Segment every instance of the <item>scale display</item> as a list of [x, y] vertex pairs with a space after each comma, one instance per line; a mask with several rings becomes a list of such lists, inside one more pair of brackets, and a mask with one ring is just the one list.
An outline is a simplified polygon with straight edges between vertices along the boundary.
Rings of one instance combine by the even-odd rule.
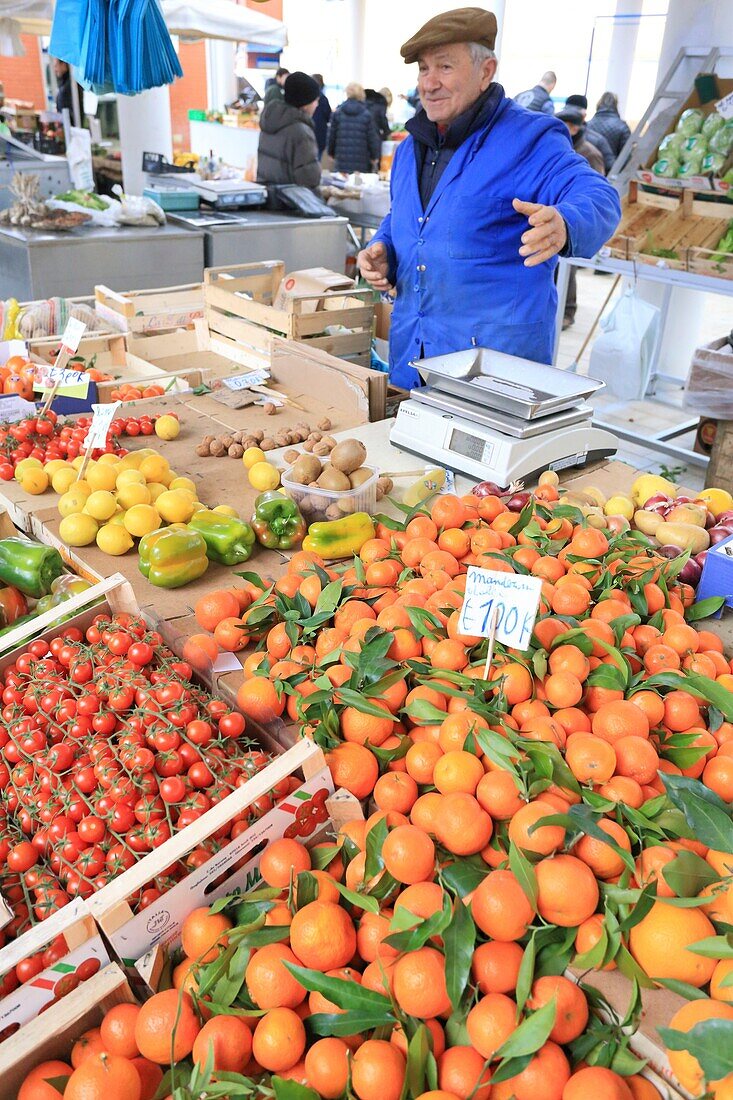
[[449, 447], [452, 452], [478, 462], [489, 463], [492, 459], [494, 448], [493, 444], [480, 437], [459, 429], [454, 429], [451, 434]]

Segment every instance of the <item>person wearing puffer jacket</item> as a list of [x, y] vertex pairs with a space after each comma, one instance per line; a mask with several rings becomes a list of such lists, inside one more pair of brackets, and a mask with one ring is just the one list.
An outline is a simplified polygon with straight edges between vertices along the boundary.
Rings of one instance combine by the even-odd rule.
[[313, 78], [301, 71], [289, 74], [284, 84], [283, 99], [275, 99], [264, 107], [260, 120], [257, 181], [266, 184], [297, 184], [315, 191], [320, 184], [321, 170], [316, 137], [312, 119], [320, 97], [320, 88]]
[[347, 98], [337, 109], [331, 120], [329, 131], [328, 152], [334, 158], [336, 171], [345, 173], [373, 171], [381, 152], [381, 140], [374, 117], [365, 102], [365, 92], [362, 86], [356, 83], [350, 83], [346, 89]]

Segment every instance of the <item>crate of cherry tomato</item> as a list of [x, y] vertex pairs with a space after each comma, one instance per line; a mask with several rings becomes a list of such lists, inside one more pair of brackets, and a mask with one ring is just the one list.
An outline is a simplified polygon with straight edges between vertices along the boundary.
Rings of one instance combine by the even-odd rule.
[[[143, 975], [150, 988], [156, 989], [160, 963], [165, 953], [179, 943], [182, 923], [191, 912], [237, 890], [247, 891], [259, 882], [259, 860], [268, 843], [283, 836], [306, 840], [323, 831], [330, 821], [327, 803], [333, 794], [333, 782], [322, 751], [310, 741], [304, 739], [207, 812], [89, 899], [89, 908], [111, 946], [132, 977]], [[141, 907], [139, 900], [151, 881], [168, 884]], [[170, 869], [184, 867], [186, 873], [176, 882], [170, 881]], [[148, 956], [137, 972], [134, 965], [144, 956]]]
[[[10, 941], [80, 897], [88, 899], [202, 817], [255, 776], [261, 777], [273, 756], [248, 737], [243, 715], [199, 686], [191, 667], [164, 646], [160, 633], [139, 614], [131, 587], [117, 574], [67, 602], [71, 620], [43, 633], [56, 609], [8, 636], [13, 648], [0, 662], [0, 692], [3, 706], [0, 725], [0, 891], [15, 915], [4, 931]], [[185, 862], [165, 861], [161, 868], [141, 875], [139, 890], [129, 900], [130, 912], [145, 910], [191, 869]], [[240, 821], [249, 825], [273, 805], [266, 787], [259, 802], [243, 804]], [[224, 842], [224, 831], [209, 843], [212, 857]]]

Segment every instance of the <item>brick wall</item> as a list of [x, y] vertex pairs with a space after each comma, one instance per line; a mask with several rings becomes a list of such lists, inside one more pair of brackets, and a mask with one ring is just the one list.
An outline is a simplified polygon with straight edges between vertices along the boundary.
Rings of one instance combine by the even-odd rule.
[[179, 56], [184, 75], [170, 86], [171, 119], [173, 146], [176, 151], [190, 150], [190, 142], [188, 113], [189, 109], [206, 109], [208, 105], [206, 50], [205, 41], [189, 42], [180, 41], [179, 46]]
[[0, 56], [0, 81], [3, 85], [6, 99], [18, 99], [31, 102], [36, 109], [45, 110], [47, 106], [46, 97], [41, 68], [39, 40], [35, 35], [23, 35], [22, 39], [26, 52], [23, 57], [10, 57]]

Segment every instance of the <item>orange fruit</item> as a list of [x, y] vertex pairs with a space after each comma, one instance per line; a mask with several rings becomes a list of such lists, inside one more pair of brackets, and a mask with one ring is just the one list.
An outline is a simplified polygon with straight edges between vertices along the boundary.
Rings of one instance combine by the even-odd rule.
[[346, 742], [337, 746], [325, 755], [336, 788], [343, 788], [361, 800], [367, 799], [372, 792], [379, 775], [379, 767], [375, 756], [364, 746]]
[[538, 912], [547, 922], [564, 927], [576, 927], [593, 914], [599, 901], [599, 890], [595, 876], [588, 866], [575, 856], [561, 854], [540, 861], [535, 868], [538, 892]]
[[435, 845], [427, 834], [413, 825], [408, 824], [392, 829], [388, 834], [382, 846], [382, 856], [386, 869], [398, 882], [409, 885], [425, 881], [433, 877], [435, 870]]
[[352, 921], [345, 909], [331, 902], [314, 901], [305, 906], [294, 915], [290, 928], [290, 941], [292, 950], [305, 967], [325, 971], [346, 966], [354, 955], [356, 948], [356, 932]]
[[219, 647], [212, 635], [196, 633], [187, 638], [182, 651], [183, 659], [191, 664], [193, 668], [200, 672], [208, 670], [216, 660], [219, 654]]
[[361, 917], [357, 930], [357, 950], [360, 957], [366, 963], [374, 962], [376, 959], [395, 958], [398, 953], [396, 949], [384, 943], [384, 939], [390, 935], [391, 910], [385, 910], [379, 913], [365, 912]]
[[424, 947], [404, 954], [396, 962], [394, 968], [394, 994], [400, 1008], [409, 1015], [422, 1019], [433, 1018], [451, 1010], [446, 987], [445, 957], [433, 947]]
[[624, 736], [617, 739], [613, 745], [616, 756], [616, 768], [617, 774], [634, 779], [641, 785], [652, 783], [656, 777], [660, 762], [657, 751], [649, 740], [638, 736]]
[[275, 1074], [290, 1069], [299, 1061], [305, 1049], [306, 1041], [305, 1029], [302, 1020], [293, 1010], [285, 1007], [270, 1009], [260, 1020], [255, 1029], [252, 1041], [252, 1054], [257, 1063], [265, 1069]]
[[630, 1090], [634, 1100], [662, 1100], [662, 1095], [653, 1083], [647, 1078], [640, 1075], [634, 1075], [625, 1078], [625, 1082]]
[[376, 705], [385, 710], [385, 717], [383, 718], [364, 713], [352, 707], [347, 707], [341, 712], [340, 719], [341, 732], [345, 741], [363, 745], [369, 743], [375, 747], [381, 745], [393, 731], [394, 719], [385, 705], [376, 700]]
[[286, 704], [286, 697], [284, 693], [280, 696], [275, 686], [266, 678], [262, 676], [255, 676], [242, 683], [237, 693], [237, 705], [248, 718], [263, 724], [269, 724], [282, 715]]
[[[671, 691], [666, 696], [664, 702], [664, 722], [667, 727], [674, 732], [684, 732], [700, 724], [700, 707], [698, 701], [691, 695], [684, 691]], [[693, 629], [685, 627], [680, 629]]]
[[108, 1053], [129, 1059], [135, 1058], [140, 1053], [135, 1040], [135, 1025], [141, 1008], [136, 1004], [123, 1003], [112, 1007], [106, 1014], [100, 1026], [100, 1037], [104, 1048]]
[[305, 1055], [305, 1071], [308, 1083], [326, 1100], [337, 1100], [346, 1090], [349, 1068], [349, 1048], [341, 1038], [328, 1037], [317, 1040]]
[[477, 853], [487, 845], [493, 830], [492, 820], [472, 795], [464, 792], [455, 792], [442, 795], [435, 825], [436, 837], [442, 845], [455, 855], [469, 855]]
[[[436, 1019], [428, 1019], [423, 1021], [428, 1031], [433, 1055], [437, 1058], [444, 1052], [446, 1043], [444, 1031], [440, 1021]], [[408, 1041], [401, 1025], [397, 1024], [390, 1035], [390, 1040], [406, 1057], [408, 1052]]]
[[137, 1070], [129, 1059], [104, 1052], [89, 1057], [73, 1072], [67, 1083], [63, 1096], [69, 1100], [108, 1100], [113, 1097], [117, 1100], [140, 1100], [142, 1090], [140, 1077]]
[[267, 885], [280, 889], [287, 889], [291, 881], [291, 877], [295, 878], [299, 872], [309, 871], [312, 865], [309, 851], [302, 843], [294, 839], [286, 838], [279, 838], [270, 842], [262, 855], [260, 862], [260, 872]]
[[643, 919], [629, 931], [629, 947], [635, 959], [650, 977], [676, 979], [700, 988], [708, 983], [715, 968], [716, 960], [705, 957], [689, 950], [689, 945], [715, 934], [714, 926], [705, 914], [698, 909], [681, 909], [657, 900]]
[[537, 1010], [554, 999], [556, 1003], [556, 1011], [555, 1022], [549, 1036], [550, 1040], [561, 1045], [573, 1042], [585, 1029], [589, 1016], [588, 1004], [584, 993], [576, 983], [563, 976], [547, 976], [534, 980], [530, 997], [526, 1006], [532, 1010]]
[[[593, 949], [602, 937], [605, 929], [605, 917], [599, 913], [594, 913], [578, 926], [574, 942], [575, 950], [578, 955], [585, 955]], [[617, 963], [612, 960], [601, 969], [606, 970], [616, 969]]]
[[474, 951], [471, 968], [474, 981], [481, 993], [511, 993], [515, 991], [520, 968], [524, 953], [523, 948], [516, 942], [489, 941], [478, 946]]
[[420, 919], [426, 919], [442, 909], [444, 896], [442, 887], [438, 884], [433, 882], [424, 882], [409, 886], [400, 892], [394, 903], [394, 909], [403, 908]]
[[522, 850], [541, 855], [547, 855], [561, 847], [565, 838], [565, 829], [560, 825], [536, 825], [539, 821], [556, 813], [555, 807], [539, 797], [534, 801], [525, 804], [509, 822], [508, 831], [509, 839]]
[[77, 1068], [85, 1058], [93, 1054], [102, 1052], [105, 1048], [101, 1038], [101, 1032], [100, 1028], [92, 1028], [87, 1031], [77, 1040], [72, 1048], [70, 1060], [72, 1068]]
[[591, 733], [585, 734], [580, 732], [572, 735], [567, 744], [565, 755], [566, 761], [576, 779], [581, 783], [603, 784], [612, 777], [616, 769], [616, 754], [612, 744]]
[[262, 1009], [281, 1007], [295, 1008], [306, 998], [306, 991], [285, 966], [286, 962], [293, 965], [299, 965], [300, 961], [285, 943], [278, 942], [265, 945], [253, 952], [245, 969], [245, 980], [250, 995], [257, 1006]]
[[611, 1070], [601, 1066], [593, 1066], [579, 1069], [572, 1075], [563, 1092], [563, 1100], [587, 1100], [592, 1097], [596, 1100], [633, 1100], [633, 1094], [623, 1078]]
[[182, 1060], [190, 1054], [200, 1029], [200, 1024], [194, 1010], [192, 997], [187, 993], [171, 989], [156, 994], [142, 1006], [135, 1025], [135, 1038], [141, 1056], [158, 1064], [165, 1065]]
[[466, 1027], [473, 1047], [487, 1060], [492, 1060], [496, 1052], [517, 1028], [517, 1004], [506, 994], [485, 994], [470, 1011], [466, 1020]]
[[[673, 1015], [668, 1026], [675, 1030], [686, 1032], [692, 1029], [696, 1024], [709, 1019], [733, 1020], [733, 1006], [715, 1000], [703, 999], [688, 1002]], [[697, 1059], [686, 1050], [678, 1051], [668, 1050], [667, 1054], [673, 1074], [684, 1089], [696, 1096], [703, 1092], [704, 1080], [703, 1072]], [[709, 1087], [713, 1090], [714, 1082], [708, 1082]]]
[[636, 876], [640, 886], [646, 886], [651, 882], [655, 882], [657, 896], [662, 898], [675, 896], [675, 893], [665, 880], [663, 872], [665, 866], [677, 858], [678, 853], [666, 845], [661, 844], [649, 846], [642, 851], [636, 863]]
[[148, 1060], [138, 1056], [130, 1061], [137, 1071], [140, 1079], [141, 1089], [141, 1095], [140, 1100], [153, 1100], [158, 1090], [163, 1078], [163, 1072], [160, 1066]]
[[436, 763], [433, 776], [433, 783], [440, 793], [445, 794], [461, 791], [470, 794], [474, 794], [478, 784], [484, 775], [484, 768], [477, 756], [462, 750], [452, 750], [444, 753]]
[[[610, 879], [620, 874], [624, 868], [624, 863], [620, 855], [609, 845], [587, 834], [582, 836], [573, 849], [573, 854], [587, 864], [598, 878], [604, 880]], [[602, 832], [607, 833], [616, 846], [627, 852], [631, 850], [630, 840], [625, 830], [615, 821], [604, 818], [598, 822], [598, 826]]]
[[516, 877], [512, 871], [498, 869], [490, 872], [481, 882], [474, 892], [471, 901], [471, 909], [474, 921], [483, 932], [493, 940], [507, 942], [519, 940], [525, 934], [535, 915], [535, 911]]
[[726, 959], [717, 962], [710, 981], [710, 997], [716, 1000], [729, 1003], [733, 1002], [733, 984], [723, 984], [733, 972], [733, 959]]
[[438, 1060], [438, 1081], [440, 1088], [463, 1100], [488, 1100], [491, 1092], [490, 1079], [490, 1071], [485, 1065], [483, 1057], [471, 1046], [454, 1046], [445, 1050]]
[[419, 742], [412, 745], [405, 756], [405, 764], [407, 773], [417, 784], [432, 785], [435, 766], [439, 758], [443, 755], [443, 751], [439, 744], [428, 742]]
[[487, 773], [481, 777], [475, 792], [475, 797], [484, 810], [495, 820], [503, 821], [511, 819], [514, 815], [524, 804], [520, 796], [519, 789], [512, 773], [508, 771], [498, 769]]
[[400, 1100], [403, 1088], [406, 1066], [405, 1058], [395, 1045], [387, 1041], [370, 1039], [362, 1044], [353, 1055], [351, 1070], [353, 1091], [360, 1100]]
[[544, 681], [544, 689], [547, 700], [553, 707], [560, 708], [574, 707], [583, 697], [583, 686], [580, 680], [571, 672], [557, 672], [546, 677]]
[[492, 1097], [511, 1097], [515, 1100], [536, 1100], [541, 1096], [543, 1100], [563, 1100], [565, 1086], [570, 1076], [570, 1067], [567, 1057], [555, 1042], [547, 1041], [532, 1058], [523, 1071], [492, 1089]]
[[234, 617], [238, 618], [241, 613], [239, 602], [232, 592], [228, 590], [219, 590], [207, 593], [196, 602], [194, 612], [198, 624], [205, 630], [213, 632], [219, 623], [225, 619]]
[[379, 809], [385, 811], [395, 811], [399, 813], [408, 813], [418, 797], [418, 789], [416, 781], [408, 774], [397, 772], [388, 772], [380, 777], [377, 781], [374, 788], [374, 801]]
[[198, 1064], [201, 1069], [205, 1066], [209, 1057], [213, 1056], [213, 1070], [220, 1071], [243, 1073], [251, 1055], [252, 1049], [252, 1034], [246, 1023], [235, 1016], [220, 1015], [213, 1017], [205, 1023], [195, 1040], [192, 1053], [194, 1063]]
[[195, 909], [184, 919], [181, 930], [181, 945], [186, 956], [190, 959], [203, 963], [212, 961], [217, 957], [222, 946], [227, 931], [232, 928], [232, 921], [222, 913], [212, 914], [206, 906]]
[[594, 735], [614, 744], [620, 737], [633, 736], [648, 738], [649, 734], [649, 720], [643, 710], [632, 702], [624, 699], [603, 704], [594, 714], [592, 720], [592, 730]]
[[51, 1079], [61, 1077], [71, 1077], [73, 1071], [72, 1066], [59, 1060], [44, 1061], [29, 1072], [19, 1090], [17, 1100], [57, 1100], [60, 1094], [54, 1086], [47, 1083]]

